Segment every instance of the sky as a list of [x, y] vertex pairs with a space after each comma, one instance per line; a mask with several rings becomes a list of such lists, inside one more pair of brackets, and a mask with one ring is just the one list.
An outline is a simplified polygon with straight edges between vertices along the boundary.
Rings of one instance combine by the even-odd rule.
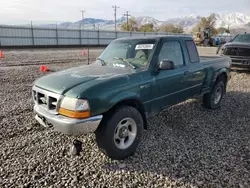
[[67, 0], [0, 0], [0, 24], [23, 24], [33, 22], [34, 24], [42, 22], [47, 23], [51, 23], [63, 21], [67, 21], [74, 22], [80, 20], [82, 15], [80, 10], [85, 10], [84, 17], [87, 18], [114, 19], [114, 11], [112, 7], [114, 5], [121, 7], [117, 9], [117, 17], [121, 17], [128, 10], [132, 16], [150, 16], [162, 21], [172, 18], [194, 14], [204, 16], [206, 16], [213, 12], [218, 13], [227, 13], [238, 12], [250, 15], [250, 0], [210, 0], [206, 1], [202, 0], [71, 0], [73, 1]]

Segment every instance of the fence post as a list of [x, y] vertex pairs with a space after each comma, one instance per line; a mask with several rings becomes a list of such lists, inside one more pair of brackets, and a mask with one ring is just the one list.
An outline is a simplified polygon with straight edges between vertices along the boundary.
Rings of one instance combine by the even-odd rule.
[[57, 23], [56, 25], [56, 43], [58, 47], [58, 32]]
[[81, 31], [81, 27], [79, 30], [79, 41], [80, 47], [82, 44], [82, 40]]
[[[2, 46], [1, 41], [1, 34], [0, 37], [0, 48]], [[0, 31], [1, 31], [1, 27], [0, 26]], [[1, 32], [0, 32], [0, 33], [1, 33]]]
[[88, 57], [88, 66], [89, 64], [90, 59], [89, 52], [89, 44], [88, 47], [88, 53], [87, 51]]
[[31, 35], [32, 39], [32, 44], [34, 48], [34, 34], [32, 20], [31, 22], [31, 33], [32, 37]]
[[89, 35], [90, 37], [89, 32], [91, 31], [86, 31], [87, 33], [87, 37], [88, 35], [87, 39], [88, 43], [87, 41], [89, 47]]
[[115, 37], [117, 40], [117, 35], [118, 35], [117, 31], [115, 31]]
[[100, 31], [98, 26], [97, 38], [98, 42], [98, 47], [100, 44]]

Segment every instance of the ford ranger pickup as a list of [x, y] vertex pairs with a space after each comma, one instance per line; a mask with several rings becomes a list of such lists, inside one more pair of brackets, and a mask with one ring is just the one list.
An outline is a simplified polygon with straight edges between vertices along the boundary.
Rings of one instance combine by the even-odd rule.
[[147, 129], [147, 119], [157, 113], [171, 106], [191, 98], [198, 97], [203, 97], [203, 107], [214, 110], [220, 107], [221, 102], [225, 95], [227, 84], [230, 78], [230, 73], [231, 61], [230, 57], [200, 57], [195, 44], [192, 38], [188, 36], [170, 35], [157, 36], [120, 38], [115, 40], [110, 43], [96, 60], [89, 65], [85, 65], [51, 73], [40, 78], [35, 81], [32, 90], [34, 105], [34, 116], [39, 123], [45, 127], [52, 127], [55, 131], [70, 135], [84, 135], [88, 133], [95, 133], [97, 145], [103, 153], [112, 159], [120, 160], [128, 157], [134, 154], [140, 141], [143, 131]]

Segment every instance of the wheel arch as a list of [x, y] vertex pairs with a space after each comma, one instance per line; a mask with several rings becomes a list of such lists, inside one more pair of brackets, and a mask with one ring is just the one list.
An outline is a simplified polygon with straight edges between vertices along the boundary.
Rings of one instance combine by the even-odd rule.
[[225, 89], [224, 87], [226, 93], [226, 87], [228, 80], [228, 74], [227, 76], [226, 72], [220, 72], [217, 76], [215, 83], [220, 80], [222, 80], [224, 82], [225, 86]]
[[118, 101], [107, 111], [103, 114], [104, 116], [107, 115], [111, 114], [113, 112], [118, 108], [122, 106], [130, 106], [135, 108], [139, 111], [142, 116], [143, 120], [143, 126], [146, 131], [147, 129], [147, 121], [146, 112], [144, 106], [141, 101], [137, 98], [133, 97], [129, 98], [122, 99]]
[[226, 82], [224, 83], [227, 83], [229, 79], [229, 74], [227, 68], [222, 68], [218, 70], [214, 73], [212, 79], [213, 77], [213, 84], [217, 81], [219, 80], [217, 79], [222, 79]]

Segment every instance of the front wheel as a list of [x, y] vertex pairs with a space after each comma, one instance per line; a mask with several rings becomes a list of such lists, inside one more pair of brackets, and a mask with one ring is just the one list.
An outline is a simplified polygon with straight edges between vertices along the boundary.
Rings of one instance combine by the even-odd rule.
[[215, 109], [219, 108], [221, 102], [224, 96], [225, 92], [225, 84], [223, 80], [218, 80], [215, 84], [213, 88], [210, 93], [204, 95], [203, 98], [203, 103], [205, 108], [211, 109]]
[[139, 111], [135, 108], [128, 106], [122, 106], [113, 112], [106, 115], [98, 128], [96, 132], [96, 138], [97, 144], [101, 151], [109, 157], [116, 160], [121, 160], [126, 158], [134, 154], [136, 150], [143, 131], [143, 120], [141, 115]]

